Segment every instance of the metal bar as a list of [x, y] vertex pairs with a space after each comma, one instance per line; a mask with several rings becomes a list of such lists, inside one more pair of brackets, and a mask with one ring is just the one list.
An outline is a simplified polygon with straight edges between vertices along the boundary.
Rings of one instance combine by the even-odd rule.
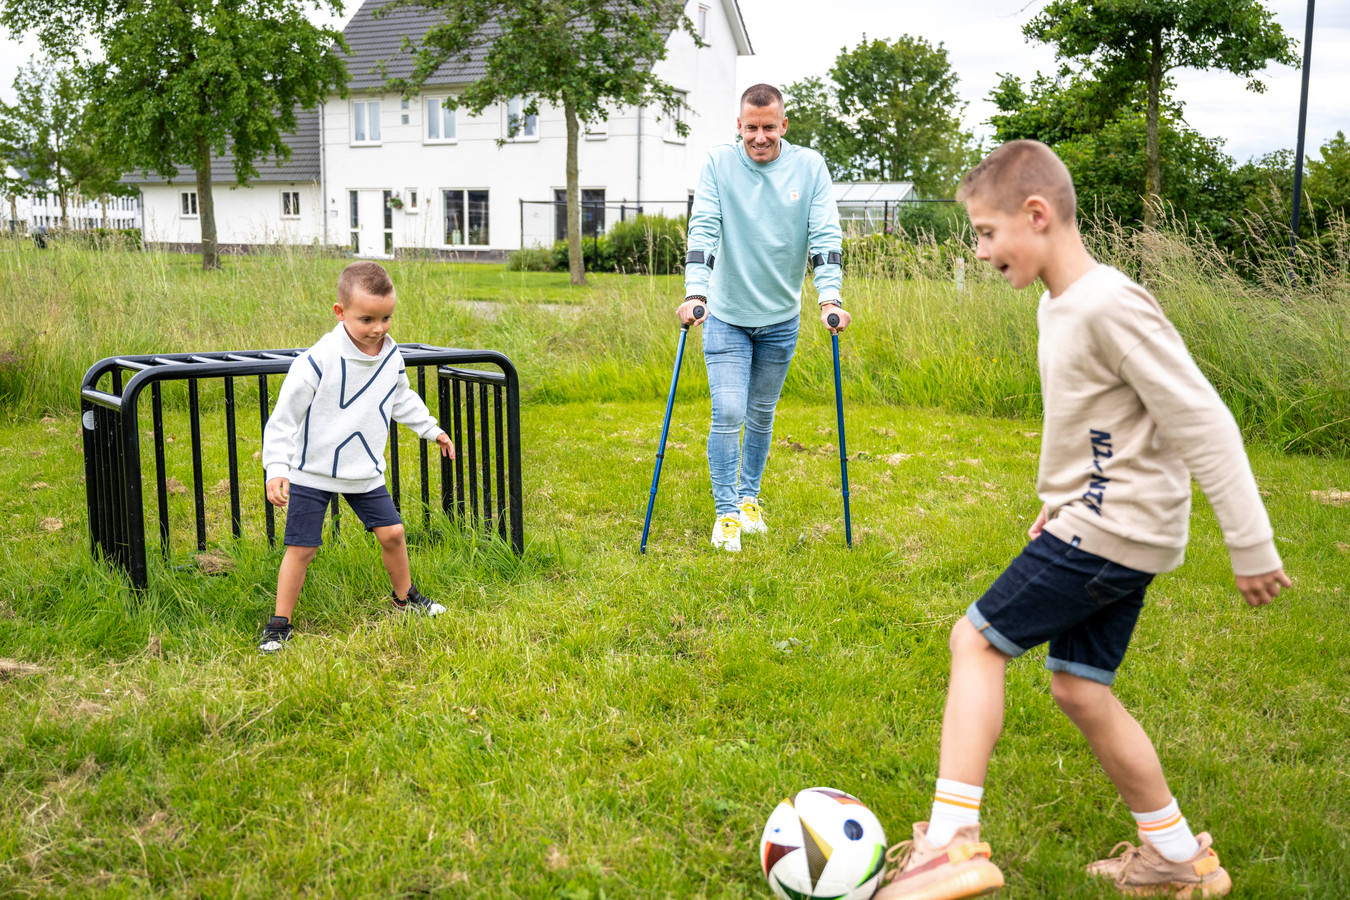
[[465, 511], [464, 472], [464, 446], [461, 417], [461, 406], [460, 383], [452, 378], [451, 387], [453, 402], [454, 434], [454, 443], [458, 449], [454, 463], [455, 477], [454, 482], [455, 504], [455, 516], [462, 524]]
[[148, 586], [148, 575], [144, 534], [144, 518], [137, 404], [139, 390], [138, 386], [124, 393], [124, 405], [119, 415], [119, 433], [121, 437], [121, 469], [126, 545], [127, 570], [133, 587], [137, 590], [145, 590]]
[[497, 502], [496, 506], [498, 533], [503, 540], [507, 540], [507, 514], [505, 498], [505, 459], [502, 387], [494, 386], [494, 412], [496, 463]]
[[487, 393], [487, 386], [479, 384], [479, 402], [481, 421], [480, 435], [481, 439], [483, 529], [485, 533], [490, 532], [492, 520], [492, 504], [490, 426]]
[[[264, 374], [258, 374], [259, 390], [260, 436], [260, 448], [262, 445], [270, 412], [269, 403], [268, 375]], [[265, 509], [266, 533], [269, 546], [275, 548], [275, 512], [271, 503], [267, 500], [265, 483], [266, 475], [264, 470], [263, 504]]]
[[167, 560], [169, 556], [170, 533], [166, 471], [166, 462], [163, 419], [161, 382], [154, 382], [151, 389], [153, 433], [156, 473], [157, 509], [160, 538], [161, 555]]
[[[429, 475], [428, 442], [422, 439], [419, 443], [419, 459], [420, 465], [422, 516], [424, 529], [430, 529], [430, 500]], [[417, 371], [417, 393], [424, 403], [426, 395], [425, 368], [418, 366]], [[444, 429], [443, 411], [439, 422]], [[442, 476], [444, 479], [444, 467]]]
[[402, 515], [398, 436], [397, 424], [391, 416], [389, 423], [390, 478], [391, 496], [396, 510]]
[[225, 408], [228, 454], [228, 468], [232, 535], [237, 540], [241, 535], [241, 514], [238, 471], [237, 440], [234, 380], [231, 376], [224, 379], [225, 397]]
[[467, 468], [469, 472], [468, 486], [470, 514], [470, 520], [475, 528], [479, 516], [478, 507], [478, 484], [474, 428], [476, 424], [474, 392], [471, 387], [466, 386], [465, 393], [465, 416], [468, 426], [469, 434], [466, 442], [467, 454]]
[[[440, 495], [442, 512], [447, 516], [451, 515], [453, 499], [452, 495], [454, 482], [452, 468], [453, 462], [448, 457], [441, 457], [440, 469], [441, 473]], [[441, 376], [438, 369], [436, 382], [437, 388], [439, 419], [443, 427], [450, 422], [451, 412], [451, 400], [450, 383], [448, 379]]]
[[100, 513], [97, 502], [98, 490], [98, 477], [96, 460], [98, 436], [96, 432], [97, 416], [92, 404], [82, 399], [81, 407], [82, 442], [84, 453], [87, 516], [90, 524], [90, 552], [96, 559], [98, 554], [100, 527]]
[[200, 408], [198, 386], [198, 379], [188, 379], [194, 491], [194, 502], [196, 521], [197, 550], [204, 552], [206, 548], [206, 530], [200, 422]]

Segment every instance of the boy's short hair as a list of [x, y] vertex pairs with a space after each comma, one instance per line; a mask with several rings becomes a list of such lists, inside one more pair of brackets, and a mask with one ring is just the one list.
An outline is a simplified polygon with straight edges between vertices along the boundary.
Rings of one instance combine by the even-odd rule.
[[386, 297], [394, 291], [392, 281], [386, 270], [380, 264], [369, 261], [363, 261], [348, 265], [340, 275], [337, 288], [338, 301], [342, 306], [346, 307], [354, 291], [358, 290], [377, 297]]
[[741, 107], [748, 105], [759, 108], [772, 106], [776, 103], [781, 109], [784, 105], [783, 95], [776, 87], [763, 83], [750, 86], [744, 91], [741, 98]]
[[1063, 162], [1048, 145], [1034, 140], [1015, 140], [998, 147], [964, 176], [957, 190], [956, 200], [964, 202], [977, 197], [1006, 214], [1014, 213], [1030, 195], [1039, 195], [1048, 200], [1056, 214], [1071, 224], [1076, 221], [1076, 194], [1071, 174]]

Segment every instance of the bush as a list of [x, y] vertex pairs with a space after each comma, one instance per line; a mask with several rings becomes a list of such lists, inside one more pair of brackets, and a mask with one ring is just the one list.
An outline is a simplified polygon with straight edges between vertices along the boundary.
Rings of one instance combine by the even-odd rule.
[[507, 271], [520, 271], [543, 272], [553, 271], [555, 267], [554, 254], [551, 250], [542, 246], [537, 245], [532, 247], [520, 249], [509, 254], [506, 266]]
[[[615, 258], [613, 248], [607, 234], [596, 237], [586, 236], [581, 241], [585, 270], [589, 272], [616, 272]], [[565, 239], [555, 242], [553, 249], [554, 266], [558, 271], [569, 271], [568, 247]]]
[[682, 271], [686, 252], [686, 229], [687, 221], [685, 217], [671, 218], [661, 215], [640, 215], [631, 220], [614, 223], [607, 236], [612, 246], [617, 268], [620, 272], [656, 275], [676, 274]]
[[964, 205], [959, 203], [919, 202], [900, 204], [893, 214], [891, 226], [892, 233], [906, 237], [911, 241], [943, 244], [952, 238], [961, 239], [969, 227], [968, 220]]

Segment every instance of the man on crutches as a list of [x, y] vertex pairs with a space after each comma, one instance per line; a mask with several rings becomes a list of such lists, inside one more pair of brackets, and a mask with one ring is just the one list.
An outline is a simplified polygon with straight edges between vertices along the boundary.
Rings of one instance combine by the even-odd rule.
[[[741, 550], [741, 534], [767, 532], [759, 495], [772, 435], [774, 413], [797, 342], [802, 288], [808, 256], [813, 264], [822, 324], [836, 335], [848, 326], [850, 318], [840, 300], [842, 235], [828, 168], [818, 152], [782, 141], [788, 123], [780, 91], [762, 83], [744, 91], [737, 123], [741, 141], [712, 148], [703, 166], [690, 215], [685, 276], [687, 298], [676, 311], [683, 326], [704, 324], [703, 347], [713, 407], [707, 452], [716, 513], [711, 540], [714, 547], [733, 552]], [[696, 306], [707, 306], [703, 317], [693, 315]]]

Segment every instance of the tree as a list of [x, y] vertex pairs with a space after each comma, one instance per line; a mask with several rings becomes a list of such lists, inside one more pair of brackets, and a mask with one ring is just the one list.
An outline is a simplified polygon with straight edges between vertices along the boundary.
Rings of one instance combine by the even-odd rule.
[[834, 179], [849, 180], [857, 177], [856, 167], [847, 142], [847, 126], [839, 116], [833, 85], [816, 76], [788, 85], [783, 89], [787, 117], [789, 122], [787, 137], [792, 144], [813, 149], [822, 154]]
[[13, 83], [17, 99], [13, 105], [0, 103], [0, 154], [18, 174], [9, 185], [14, 194], [55, 192], [60, 205], [62, 227], [68, 223], [68, 208], [74, 181], [71, 168], [76, 154], [74, 146], [83, 112], [83, 103], [76, 77], [70, 69], [35, 61], [19, 71]]
[[1336, 212], [1343, 217], [1350, 217], [1350, 145], [1343, 131], [1338, 131], [1335, 137], [1321, 147], [1321, 160], [1308, 159], [1307, 174], [1303, 185], [1310, 201], [1310, 208], [1316, 218], [1319, 228], [1325, 227]]
[[1291, 41], [1259, 0], [1052, 0], [1024, 28], [1024, 35], [1055, 46], [1058, 58], [1085, 64], [1097, 81], [1114, 91], [1139, 82], [1147, 85], [1144, 225], [1150, 228], [1156, 220], [1162, 185], [1159, 127], [1165, 74], [1177, 68], [1220, 69], [1249, 78], [1247, 88], [1260, 93], [1265, 85], [1253, 76], [1271, 61], [1296, 65]]
[[[229, 150], [233, 154], [235, 183], [243, 186], [258, 173], [254, 163], [266, 157], [290, 158], [283, 136], [296, 128], [295, 108], [313, 109], [333, 89], [345, 92], [346, 68], [332, 47], [346, 48], [340, 33], [308, 22], [303, 0], [10, 0], [0, 7], [0, 22], [18, 34], [34, 30], [50, 52], [76, 56], [86, 35], [97, 45], [100, 59], [89, 66], [94, 102], [108, 135], [113, 153], [127, 163], [175, 178], [180, 164], [195, 169], [199, 206], [203, 270], [219, 269], [210, 161]], [[340, 14], [342, 0], [316, 0]]]
[[684, 0], [400, 0], [395, 0], [376, 15], [404, 6], [416, 6], [441, 14], [441, 20], [426, 31], [419, 46], [404, 45], [414, 53], [413, 71], [407, 78], [389, 79], [389, 86], [409, 96], [417, 91], [447, 61], [462, 59], [477, 50], [485, 50], [484, 74], [448, 102], [478, 114], [491, 105], [518, 97], [529, 98], [524, 115], [536, 114], [541, 100], [563, 108], [567, 131], [566, 169], [568, 258], [572, 285], [586, 283], [580, 237], [580, 203], [577, 150], [581, 124], [602, 121], [612, 106], [655, 106], [675, 120], [678, 133], [687, 134], [688, 128], [679, 115], [684, 102], [676, 90], [653, 73], [653, 65], [666, 56], [666, 37], [674, 30], [686, 30], [700, 47], [702, 43], [683, 10]]
[[853, 51], [842, 50], [829, 74], [836, 86], [834, 93], [841, 117], [847, 124], [845, 145], [861, 177], [885, 180], [911, 179], [922, 194], [941, 195], [949, 193], [976, 156], [971, 135], [960, 130], [960, 114], [964, 107], [955, 90], [957, 79], [941, 43], [936, 48], [921, 38], [902, 36], [893, 42], [864, 38]]

